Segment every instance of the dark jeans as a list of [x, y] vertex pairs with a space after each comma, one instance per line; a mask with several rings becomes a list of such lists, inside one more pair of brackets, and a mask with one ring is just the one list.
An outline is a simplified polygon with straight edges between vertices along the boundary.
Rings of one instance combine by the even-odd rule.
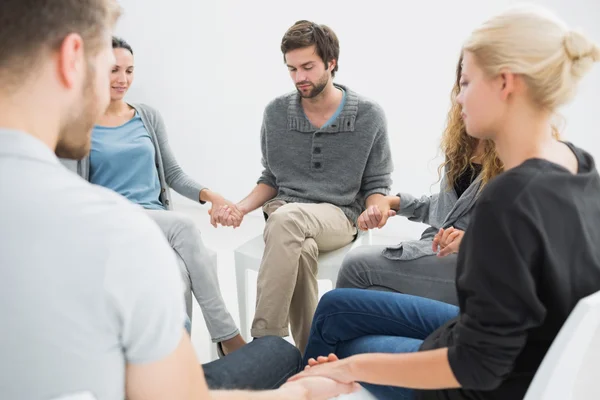
[[361, 246], [348, 253], [343, 261], [336, 285], [337, 288], [347, 288], [368, 289], [384, 291], [390, 291], [424, 297], [456, 305], [458, 304], [455, 283], [457, 255], [453, 254], [445, 257], [439, 257], [435, 255], [422, 257], [412, 260], [391, 260], [385, 257], [382, 253], [386, 246]]
[[279, 388], [290, 377], [301, 371], [302, 367], [302, 358], [298, 349], [280, 337], [267, 336], [254, 340], [245, 346], [221, 359], [203, 365], [204, 372], [208, 386], [211, 390], [224, 389], [253, 390], [263, 390]]
[[[308, 359], [333, 353], [342, 358], [364, 353], [403, 353], [416, 352], [426, 337], [449, 320], [457, 316], [459, 312], [458, 307], [434, 300], [404, 294], [354, 289], [337, 289], [327, 293], [322, 297], [315, 314], [304, 359], [304, 365]], [[414, 398], [414, 391], [406, 388], [364, 384], [362, 385], [379, 399], [399, 399], [408, 400]]]

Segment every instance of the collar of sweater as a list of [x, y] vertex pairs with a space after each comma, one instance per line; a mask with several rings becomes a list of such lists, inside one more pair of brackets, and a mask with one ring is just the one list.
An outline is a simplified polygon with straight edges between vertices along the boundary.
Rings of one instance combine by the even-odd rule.
[[301, 97], [297, 92], [289, 96], [288, 113], [288, 131], [296, 131], [308, 133], [313, 133], [317, 131], [329, 133], [346, 132], [353, 132], [355, 128], [355, 122], [358, 110], [359, 95], [345, 86], [338, 84], [333, 85], [345, 91], [346, 95], [345, 105], [336, 120], [326, 127], [321, 129], [314, 127], [304, 112], [301, 102]]

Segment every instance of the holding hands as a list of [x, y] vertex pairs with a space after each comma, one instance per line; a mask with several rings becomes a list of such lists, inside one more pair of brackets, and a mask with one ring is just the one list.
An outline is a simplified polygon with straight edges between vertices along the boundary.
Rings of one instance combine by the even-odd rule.
[[223, 226], [231, 226], [235, 228], [239, 227], [245, 214], [236, 204], [226, 199], [218, 193], [207, 190], [203, 190], [201, 196], [207, 201], [211, 203], [211, 207], [208, 211], [210, 218], [211, 225], [216, 228], [219, 224]]
[[446, 229], [440, 228], [440, 229], [434, 238], [432, 246], [432, 250], [437, 253], [439, 257], [443, 257], [454, 253], [458, 253], [459, 247], [461, 242], [464, 235], [464, 231], [451, 227]]
[[394, 200], [399, 198], [396, 196], [384, 196], [376, 195], [377, 197], [372, 200], [369, 197], [367, 209], [359, 216], [357, 223], [357, 229], [364, 231], [377, 228], [382, 228], [387, 222], [388, 218], [396, 215], [396, 211], [392, 207]]

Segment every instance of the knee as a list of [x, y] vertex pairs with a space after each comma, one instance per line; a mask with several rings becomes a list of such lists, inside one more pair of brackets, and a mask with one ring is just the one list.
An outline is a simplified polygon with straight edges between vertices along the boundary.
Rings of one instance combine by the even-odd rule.
[[299, 350], [294, 346], [281, 337], [275, 336], [265, 336], [254, 340], [261, 341], [273, 356], [277, 357], [277, 359], [284, 361], [285, 365], [293, 366], [297, 366], [299, 373], [302, 365], [302, 356]]
[[318, 246], [315, 240], [311, 238], [306, 238], [306, 239], [303, 243], [301, 249], [301, 257], [309, 258], [317, 260], [318, 258], [319, 253]]
[[280, 231], [291, 226], [298, 226], [298, 222], [301, 217], [301, 211], [298, 205], [294, 203], [289, 203], [282, 206], [272, 213], [268, 218], [266, 223], [265, 234], [269, 231], [274, 230]]
[[185, 214], [172, 211], [167, 211], [169, 214], [169, 218], [173, 221], [172, 225], [176, 233], [181, 233], [186, 235], [199, 235], [199, 230], [192, 218]]
[[342, 263], [338, 276], [336, 287], [342, 288], [363, 287], [355, 284], [359, 278], [360, 280], [360, 275], [364, 270], [364, 265], [365, 257], [360, 247], [349, 252], [345, 257]]
[[334, 289], [324, 294], [321, 298], [317, 307], [314, 317], [314, 322], [320, 317], [324, 317], [328, 315], [336, 312], [340, 310], [347, 302], [351, 294], [349, 289]]

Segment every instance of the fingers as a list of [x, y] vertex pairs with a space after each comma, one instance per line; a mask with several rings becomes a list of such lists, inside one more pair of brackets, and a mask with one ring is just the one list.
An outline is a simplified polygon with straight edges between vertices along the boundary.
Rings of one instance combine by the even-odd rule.
[[393, 217], [397, 215], [397, 214], [395, 210], [391, 210], [391, 208], [388, 212], [388, 217]]
[[437, 253], [440, 246], [440, 242], [442, 235], [443, 237], [444, 230], [445, 229], [441, 228], [440, 229], [436, 235], [435, 236], [432, 245], [432, 251]]
[[367, 231], [368, 229], [366, 221], [366, 211], [359, 216], [359, 217], [357, 221], [358, 229], [360, 229], [362, 231]]
[[378, 227], [382, 217], [381, 212], [377, 206], [370, 206], [367, 210], [367, 217], [368, 215], [367, 225], [369, 229], [373, 229], [377, 227]]
[[451, 234], [449, 235], [448, 240], [448, 244], [452, 243], [458, 238], [461, 236], [461, 232], [457, 230], [456, 230]]
[[339, 358], [334, 354], [332, 353], [328, 355], [328, 358], [327, 356], [329, 362], [339, 361]]
[[445, 247], [450, 243], [448, 239], [450, 234], [451, 234], [456, 230], [452, 227], [451, 227], [447, 229], [446, 228], [443, 234], [441, 239], [441, 243], [442, 247]]
[[377, 227], [379, 229], [380, 229], [386, 225], [389, 216], [387, 215], [389, 214], [385, 214], [381, 216], [380, 221]]
[[457, 253], [458, 251], [458, 244], [459, 243], [455, 242], [445, 247], [438, 253], [438, 257], [444, 257], [454, 253]]

